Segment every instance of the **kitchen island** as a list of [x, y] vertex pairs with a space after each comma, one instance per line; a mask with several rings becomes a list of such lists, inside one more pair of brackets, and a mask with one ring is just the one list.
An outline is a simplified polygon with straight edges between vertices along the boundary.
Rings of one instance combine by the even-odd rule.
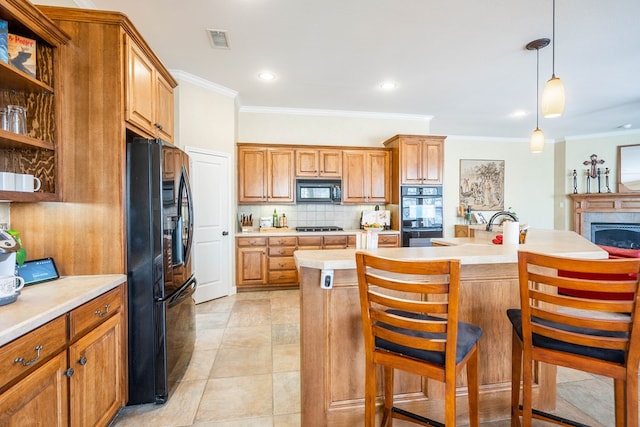
[[[294, 255], [300, 278], [301, 312], [301, 386], [302, 426], [345, 426], [361, 425], [364, 415], [364, 353], [354, 253], [353, 248], [344, 250], [296, 251]], [[517, 273], [517, 253], [519, 249], [578, 258], [604, 259], [608, 253], [572, 231], [529, 230], [526, 243], [521, 245], [493, 245], [489, 238], [452, 238], [432, 239], [437, 247], [388, 248], [373, 249], [367, 252], [398, 259], [459, 259], [462, 263], [460, 305], [460, 319], [482, 327], [483, 335], [479, 343], [480, 415], [482, 421], [508, 418], [510, 413], [511, 349], [511, 326], [505, 314], [508, 308], [519, 307], [519, 295]], [[442, 384], [402, 372], [396, 372], [395, 392], [398, 406], [439, 419], [444, 409]], [[540, 410], [553, 410], [555, 403], [555, 367], [541, 365], [536, 368], [534, 401]], [[459, 395], [457, 424], [468, 424], [465, 374], [458, 376]], [[334, 280], [332, 289], [320, 288], [321, 270], [334, 270]]]

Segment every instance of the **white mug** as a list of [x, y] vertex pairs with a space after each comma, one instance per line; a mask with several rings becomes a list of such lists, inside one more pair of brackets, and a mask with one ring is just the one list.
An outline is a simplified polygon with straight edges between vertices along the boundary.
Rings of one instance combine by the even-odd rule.
[[10, 172], [0, 172], [0, 191], [15, 191], [15, 174]]
[[15, 191], [30, 192], [38, 191], [41, 187], [41, 180], [33, 175], [31, 174], [15, 174]]
[[15, 294], [24, 287], [24, 278], [17, 276], [0, 276], [0, 298], [13, 296]]

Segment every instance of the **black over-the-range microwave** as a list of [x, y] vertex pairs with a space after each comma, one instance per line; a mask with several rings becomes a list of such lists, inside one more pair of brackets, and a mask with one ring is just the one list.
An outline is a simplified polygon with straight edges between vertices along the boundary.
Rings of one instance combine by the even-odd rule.
[[296, 203], [330, 203], [337, 204], [341, 203], [342, 196], [340, 180], [296, 180]]

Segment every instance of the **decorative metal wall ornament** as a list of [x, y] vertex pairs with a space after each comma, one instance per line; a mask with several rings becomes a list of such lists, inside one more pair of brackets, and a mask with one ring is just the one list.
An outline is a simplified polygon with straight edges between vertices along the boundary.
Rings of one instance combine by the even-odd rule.
[[600, 168], [597, 168], [597, 165], [606, 163], [603, 159], [598, 160], [598, 156], [596, 154], [592, 154], [589, 160], [584, 161], [583, 164], [587, 166], [590, 165], [590, 168], [586, 170], [587, 176], [587, 194], [591, 193], [590, 192], [590, 179], [597, 179], [598, 185], [598, 193], [602, 192], [601, 191], [600, 178]]
[[610, 171], [609, 168], [605, 168], [605, 173], [604, 171], [605, 178], [605, 182], [607, 193], [611, 193], [612, 192], [610, 188], [609, 181], [609, 175]]
[[573, 194], [577, 194], [578, 193], [577, 186], [577, 173], [576, 169], [574, 169], [572, 174], [573, 180]]

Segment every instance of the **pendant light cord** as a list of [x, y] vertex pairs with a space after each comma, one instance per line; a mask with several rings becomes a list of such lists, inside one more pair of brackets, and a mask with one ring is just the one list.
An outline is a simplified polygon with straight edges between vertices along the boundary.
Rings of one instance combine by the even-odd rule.
[[555, 77], [555, 0], [552, 0], [552, 10], [553, 8], [552, 15], [552, 77]]
[[536, 130], [540, 129], [539, 128], [539, 48], [536, 48], [537, 59], [536, 76]]

